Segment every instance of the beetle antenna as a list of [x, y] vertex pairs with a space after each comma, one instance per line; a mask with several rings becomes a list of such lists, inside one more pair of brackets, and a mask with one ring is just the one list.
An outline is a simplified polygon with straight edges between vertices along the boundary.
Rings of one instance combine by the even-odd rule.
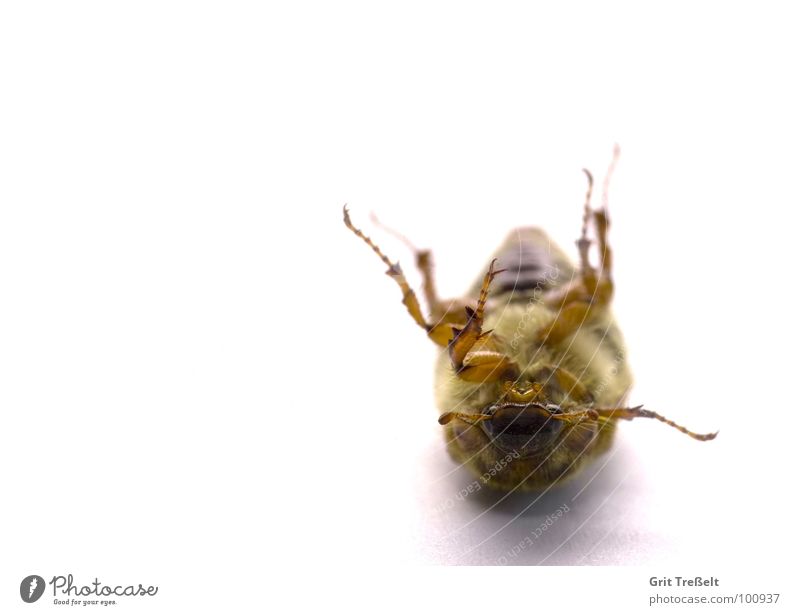
[[644, 409], [641, 405], [633, 408], [593, 409], [599, 418], [608, 419], [618, 418], [617, 419], [631, 420], [635, 418], [651, 418], [660, 421], [697, 440], [704, 441], [713, 440], [719, 432], [715, 432], [703, 434], [696, 433], [653, 411]]

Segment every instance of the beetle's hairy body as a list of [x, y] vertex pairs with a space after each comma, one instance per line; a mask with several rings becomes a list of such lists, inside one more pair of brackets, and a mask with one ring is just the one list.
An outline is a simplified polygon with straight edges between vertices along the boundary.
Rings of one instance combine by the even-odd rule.
[[576, 265], [538, 228], [519, 228], [510, 234], [466, 298], [447, 302], [436, 294], [430, 251], [413, 248], [423, 281], [422, 294], [428, 307], [428, 316], [399, 264], [390, 260], [374, 241], [353, 225], [345, 206], [343, 223], [370, 248], [387, 267], [386, 273], [402, 291], [402, 303], [409, 315], [434, 343], [445, 349], [437, 365], [436, 396], [449, 454], [486, 484], [503, 490], [540, 490], [574, 475], [581, 467], [610, 448], [618, 419], [647, 418], [657, 420], [699, 441], [713, 440], [717, 433], [696, 433], [644, 406], [624, 407], [632, 381], [622, 337], [611, 312], [614, 285], [612, 273], [613, 254], [608, 239], [609, 219], [606, 205], [608, 182], [618, 154], [617, 149], [604, 183], [603, 204], [597, 209], [591, 207], [593, 176], [586, 170], [588, 184]]
[[[621, 335], [609, 308], [597, 310], [573, 334], [554, 344], [542, 343], [541, 334], [557, 316], [558, 310], [546, 304], [544, 298], [572, 281], [577, 272], [561, 251], [553, 245], [543, 231], [536, 229], [520, 229], [511, 233], [496, 255], [499, 265], [506, 270], [495, 280], [499, 292], [493, 293], [486, 306], [485, 329], [501, 340], [505, 352], [520, 368], [519, 382], [542, 384], [545, 399], [566, 409], [588, 401], [600, 407], [616, 407], [623, 404], [632, 381]], [[565, 428], [553, 445], [532, 456], [516, 456], [498, 448], [479, 425], [461, 421], [453, 421], [445, 426], [445, 437], [450, 455], [488, 485], [503, 489], [538, 489], [571, 476], [588, 461], [608, 450], [612, 442], [616, 422], [584, 424]], [[499, 382], [474, 383], [464, 381], [453, 372], [446, 352], [438, 360], [436, 375], [436, 402], [442, 413], [456, 408], [465, 413], [477, 412], [502, 398], [503, 390]], [[573, 375], [582, 387], [565, 386], [554, 373], [554, 367]]]

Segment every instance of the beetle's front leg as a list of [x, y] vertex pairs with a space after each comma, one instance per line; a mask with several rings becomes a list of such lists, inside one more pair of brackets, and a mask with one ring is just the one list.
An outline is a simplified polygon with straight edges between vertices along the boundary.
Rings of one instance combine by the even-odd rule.
[[501, 379], [514, 381], [519, 376], [519, 368], [499, 348], [498, 340], [489, 332], [482, 332], [485, 305], [490, 285], [494, 277], [503, 270], [494, 270], [496, 259], [491, 262], [489, 269], [484, 278], [476, 310], [466, 307], [467, 321], [462, 328], [452, 327], [453, 337], [448, 346], [448, 350], [452, 365], [458, 377], [470, 382], [493, 382]]

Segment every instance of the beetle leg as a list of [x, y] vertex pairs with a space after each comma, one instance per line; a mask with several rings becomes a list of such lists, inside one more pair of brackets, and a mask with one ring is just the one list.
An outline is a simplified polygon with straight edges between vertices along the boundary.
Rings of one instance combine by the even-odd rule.
[[[588, 188], [585, 203], [581, 236], [577, 242], [579, 254], [579, 277], [564, 289], [547, 297], [547, 305], [558, 312], [552, 322], [541, 329], [540, 338], [541, 343], [558, 343], [579, 329], [583, 323], [590, 319], [595, 309], [607, 307], [610, 303], [613, 295], [612, 264], [612, 252], [608, 240], [609, 217], [607, 204], [608, 196], [608, 185], [619, 155], [619, 148], [615, 147], [613, 158], [604, 181], [602, 203], [600, 209], [592, 209], [590, 204], [593, 185], [592, 175], [584, 169], [588, 179]], [[588, 238], [588, 229], [590, 222], [594, 229], [597, 239], [599, 265], [597, 269], [591, 265], [589, 257], [591, 242]]]
[[436, 291], [435, 278], [433, 270], [433, 259], [431, 250], [418, 248], [403, 234], [382, 223], [375, 215], [371, 213], [371, 218], [373, 223], [398, 239], [403, 243], [414, 253], [416, 266], [422, 278], [422, 292], [430, 312], [430, 319], [434, 322], [433, 329], [428, 333], [436, 343], [446, 347], [452, 337], [451, 324], [463, 326], [467, 320], [464, 316], [466, 304], [460, 300], [442, 300]]
[[417, 324], [427, 332], [429, 337], [439, 345], [446, 347], [452, 336], [451, 328], [455, 324], [460, 325], [466, 322], [460, 312], [456, 314], [453, 310], [437, 315], [436, 310], [440, 309], [434, 290], [429, 255], [420, 257], [421, 253], [417, 253], [417, 263], [423, 273], [426, 297], [433, 298], [436, 305], [434, 313], [437, 322], [431, 324], [424, 318], [418, 298], [405, 277], [399, 263], [392, 263], [374, 242], [359, 229], [352, 224], [346, 205], [343, 209], [344, 222], [347, 227], [370, 247], [388, 268], [386, 274], [393, 279], [400, 288], [403, 294], [402, 302], [410, 315]]
[[497, 339], [491, 333], [482, 331], [484, 310], [491, 282], [496, 275], [503, 270], [494, 270], [496, 259], [491, 262], [483, 281], [476, 310], [466, 307], [467, 322], [462, 328], [452, 327], [453, 338], [448, 345], [449, 357], [458, 377], [471, 382], [492, 382], [500, 379], [515, 380], [519, 373], [518, 367], [500, 350]]

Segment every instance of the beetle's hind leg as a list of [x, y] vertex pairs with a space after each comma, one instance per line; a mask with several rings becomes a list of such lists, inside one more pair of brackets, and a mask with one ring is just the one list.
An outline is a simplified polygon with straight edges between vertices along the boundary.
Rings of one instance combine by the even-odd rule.
[[[456, 307], [451, 306], [438, 317], [438, 321], [432, 324], [425, 320], [418, 300], [397, 263], [392, 263], [376, 244], [351, 222], [346, 206], [343, 210], [344, 224], [369, 246], [388, 267], [387, 273], [399, 286], [403, 294], [403, 303], [416, 323], [425, 330], [434, 342], [448, 348], [451, 363], [458, 377], [471, 382], [490, 382], [502, 379], [515, 380], [519, 372], [518, 368], [499, 348], [498, 340], [489, 332], [482, 331], [484, 311], [492, 279], [501, 271], [494, 269], [495, 260], [490, 266], [482, 285], [476, 309], [460, 304]], [[417, 257], [417, 263], [425, 280], [425, 294], [442, 311], [434, 290], [430, 254], [415, 250]]]
[[[610, 303], [613, 293], [612, 268], [612, 253], [608, 240], [609, 217], [608, 212], [608, 191], [609, 183], [619, 156], [619, 148], [615, 147], [612, 160], [603, 183], [603, 194], [600, 208], [594, 210], [591, 206], [593, 179], [588, 170], [583, 169], [588, 179], [588, 188], [585, 203], [581, 235], [577, 242], [579, 252], [580, 274], [579, 285], [571, 290], [571, 296], [566, 297], [567, 301], [578, 299], [587, 300], [596, 305], [605, 305]], [[591, 222], [596, 238], [599, 265], [596, 269], [590, 262], [589, 251], [592, 243], [588, 236], [588, 228]]]
[[458, 311], [459, 315], [463, 312], [463, 305], [454, 306], [454, 302], [446, 302], [441, 300], [437, 294], [433, 269], [433, 259], [431, 250], [418, 248], [403, 234], [383, 224], [375, 215], [371, 214], [371, 219], [373, 223], [398, 239], [408, 247], [414, 253], [416, 266], [422, 278], [422, 292], [431, 314], [431, 320], [442, 320], [448, 312]]
[[460, 305], [458, 311], [444, 309], [436, 294], [433, 282], [432, 265], [429, 251], [418, 251], [412, 247], [416, 255], [417, 264], [423, 276], [423, 291], [427, 301], [430, 305], [434, 323], [430, 323], [425, 319], [418, 299], [415, 292], [410, 286], [398, 262], [393, 264], [375, 243], [359, 229], [352, 224], [347, 207], [343, 207], [344, 223], [352, 232], [366, 243], [384, 263], [388, 267], [386, 274], [393, 279], [400, 288], [403, 294], [402, 302], [410, 315], [417, 324], [426, 331], [431, 339], [438, 344], [445, 347], [453, 336], [452, 325], [465, 325], [464, 307]]
[[[609, 217], [608, 212], [608, 186], [619, 155], [619, 148], [615, 147], [614, 154], [603, 184], [603, 192], [601, 206], [597, 209], [591, 208], [591, 198], [593, 186], [593, 176], [584, 168], [588, 181], [588, 187], [585, 201], [581, 235], [577, 242], [579, 254], [579, 268], [578, 277], [563, 289], [550, 296], [546, 299], [548, 306], [557, 311], [557, 315], [549, 325], [542, 329], [541, 336], [543, 343], [556, 343], [573, 333], [585, 322], [591, 318], [593, 312], [610, 304], [613, 294], [612, 263], [612, 252], [608, 240]], [[597, 269], [592, 265], [590, 259], [590, 248], [593, 242], [587, 237], [590, 224], [595, 231], [599, 263]]]
[[600, 267], [599, 274], [595, 274], [596, 292], [605, 303], [609, 303], [613, 293], [612, 268], [612, 252], [608, 240], [609, 217], [608, 212], [608, 195], [609, 185], [620, 154], [619, 146], [615, 145], [611, 162], [604, 179], [601, 204], [600, 208], [591, 212], [597, 238]]

